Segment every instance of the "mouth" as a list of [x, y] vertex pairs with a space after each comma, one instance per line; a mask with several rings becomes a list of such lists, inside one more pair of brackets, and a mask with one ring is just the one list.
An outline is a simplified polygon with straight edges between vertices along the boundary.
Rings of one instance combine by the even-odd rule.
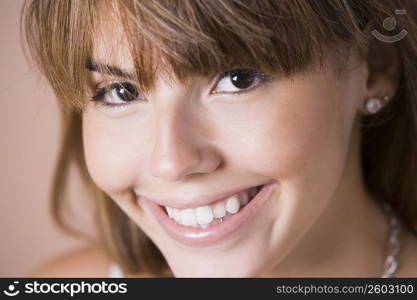
[[232, 215], [237, 213], [253, 199], [257, 195], [264, 185], [261, 185], [249, 188], [223, 199], [215, 202], [210, 205], [206, 205], [193, 208], [179, 209], [166, 206], [162, 206], [169, 218], [173, 219], [178, 224], [195, 228], [206, 228], [210, 226], [213, 226], [226, 220]]
[[274, 183], [267, 183], [243, 190], [235, 194], [207, 205], [182, 209], [164, 206], [158, 204], [148, 199], [140, 197], [138, 201], [143, 201], [168, 235], [175, 240], [186, 245], [196, 247], [210, 246], [226, 240], [248, 224], [250, 219], [252, 219], [269, 196], [274, 186]]

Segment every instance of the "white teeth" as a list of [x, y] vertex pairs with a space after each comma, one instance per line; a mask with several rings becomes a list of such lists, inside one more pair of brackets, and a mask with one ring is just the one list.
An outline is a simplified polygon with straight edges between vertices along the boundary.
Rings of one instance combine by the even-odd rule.
[[232, 214], [236, 213], [239, 209], [240, 205], [238, 197], [234, 196], [230, 196], [232, 197], [229, 197], [226, 203], [226, 208], [227, 212], [231, 213]]
[[173, 209], [169, 207], [166, 207], [167, 212], [169, 217], [172, 218], [173, 218]]
[[173, 217], [177, 223], [181, 223], [181, 215], [179, 210], [174, 208], [172, 210]]
[[193, 209], [189, 208], [190, 209], [185, 209], [180, 211], [181, 213], [181, 220], [183, 225], [190, 226], [197, 225], [196, 214], [195, 214]]
[[210, 224], [213, 220], [213, 213], [210, 207], [208, 206], [201, 206], [203, 207], [198, 207], [196, 210], [196, 218], [198, 223], [202, 226]]
[[222, 201], [217, 203], [213, 206], [213, 213], [215, 218], [221, 218], [225, 216], [226, 214], [226, 212], [225, 203]]
[[186, 226], [205, 228], [211, 225], [214, 225], [220, 223], [220, 219], [227, 219], [230, 214], [235, 214], [253, 198], [257, 193], [256, 188], [252, 188], [246, 192], [236, 194], [228, 198], [218, 202], [210, 206], [203, 206], [195, 208], [182, 209], [178, 209], [170, 207], [165, 207], [169, 217], [175, 220], [179, 224]]

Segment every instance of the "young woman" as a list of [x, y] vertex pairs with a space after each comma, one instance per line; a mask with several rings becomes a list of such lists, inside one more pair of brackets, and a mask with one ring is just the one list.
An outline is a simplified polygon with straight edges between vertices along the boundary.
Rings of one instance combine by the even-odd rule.
[[52, 206], [58, 222], [65, 227], [63, 205], [67, 171], [74, 164], [78, 166], [95, 199], [100, 240], [97, 245], [54, 261], [33, 275], [60, 276], [296, 277], [372, 277], [417, 276], [417, 3], [413, 1], [264, 0], [158, 1], [31, 0], [24, 5], [22, 23], [30, 55], [52, 87], [63, 111], [64, 137], [52, 194]]

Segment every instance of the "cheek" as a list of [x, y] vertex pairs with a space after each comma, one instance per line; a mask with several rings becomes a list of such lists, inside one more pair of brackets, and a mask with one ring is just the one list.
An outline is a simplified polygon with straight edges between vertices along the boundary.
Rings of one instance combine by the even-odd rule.
[[136, 140], [127, 135], [124, 126], [124, 122], [112, 122], [92, 113], [83, 116], [83, 137], [85, 157], [88, 170], [93, 180], [101, 189], [110, 194], [115, 193], [120, 193], [133, 184], [139, 173], [138, 165], [139, 165], [138, 159], [140, 156], [140, 147], [135, 147]]
[[[334, 99], [331, 94], [323, 96], [319, 93], [309, 90], [295, 95], [282, 95], [274, 99], [269, 107], [260, 109], [257, 113], [258, 117], [251, 120], [250, 126], [243, 125], [243, 121], [234, 125], [233, 133], [234, 138], [226, 138], [230, 143], [226, 149], [230, 149], [229, 156], [239, 160], [240, 164], [244, 163], [247, 169], [263, 175], [278, 179], [288, 179], [301, 174], [310, 175], [321, 170], [334, 170], [334, 165], [339, 163], [344, 154], [341, 148], [346, 146], [344, 139], [346, 130], [339, 112], [333, 105]], [[241, 134], [243, 127], [245, 135]]]

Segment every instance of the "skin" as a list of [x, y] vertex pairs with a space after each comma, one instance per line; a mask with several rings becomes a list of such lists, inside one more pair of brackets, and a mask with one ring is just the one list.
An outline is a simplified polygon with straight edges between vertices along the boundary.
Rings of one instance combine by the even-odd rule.
[[[87, 167], [93, 179], [155, 243], [164, 255], [175, 276], [179, 277], [312, 276], [380, 276], [384, 257], [384, 242], [387, 232], [386, 220], [365, 189], [360, 172], [359, 141], [359, 123], [362, 104], [368, 98], [374, 96], [395, 95], [398, 83], [394, 61], [387, 70], [371, 69], [369, 61], [363, 61], [352, 57], [342, 77], [329, 60], [323, 67], [288, 78], [277, 76], [269, 84], [261, 84], [244, 94], [210, 93], [216, 84], [213, 78], [192, 78], [185, 84], [167, 81], [159, 76], [155, 88], [144, 101], [131, 104], [122, 109], [106, 108], [89, 102], [83, 114], [83, 137]], [[171, 239], [141, 202], [137, 194], [160, 200], [178, 196], [185, 203], [195, 196], [261, 184], [272, 180], [275, 184], [274, 191], [253, 220], [229, 240], [213, 247], [195, 248], [184, 246]], [[132, 63], [126, 47], [117, 37], [117, 31], [108, 31], [95, 41], [95, 59], [100, 62], [116, 66], [128, 72], [132, 72]], [[100, 84], [105, 78], [97, 72], [92, 72], [92, 87]], [[172, 207], [178, 203], [164, 203]]]

